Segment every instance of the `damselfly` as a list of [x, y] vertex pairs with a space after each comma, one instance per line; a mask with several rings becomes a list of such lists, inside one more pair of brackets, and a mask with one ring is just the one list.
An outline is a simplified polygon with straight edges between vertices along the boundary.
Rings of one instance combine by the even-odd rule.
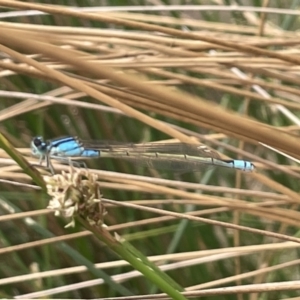
[[40, 158], [40, 165], [45, 159], [48, 167], [54, 173], [50, 158], [62, 161], [66, 161], [66, 159], [82, 159], [102, 157], [107, 157], [124, 159], [133, 162], [152, 168], [166, 169], [180, 171], [192, 171], [200, 169], [204, 165], [212, 165], [236, 169], [246, 171], [253, 171], [255, 167], [251, 162], [243, 160], [223, 160], [216, 152], [209, 150], [206, 146], [194, 144], [178, 143], [152, 143], [136, 144], [116, 143], [108, 144], [107, 142], [93, 141], [82, 141], [75, 137], [69, 136], [46, 141], [41, 137], [35, 137], [31, 143], [31, 150], [33, 155]]

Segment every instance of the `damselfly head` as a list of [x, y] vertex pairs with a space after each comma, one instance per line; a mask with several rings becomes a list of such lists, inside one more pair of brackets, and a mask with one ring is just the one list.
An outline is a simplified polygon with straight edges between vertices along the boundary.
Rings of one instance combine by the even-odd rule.
[[39, 136], [38, 137], [34, 137], [32, 141], [31, 142], [31, 151], [32, 155], [36, 156], [40, 156], [43, 155], [46, 149], [46, 144], [43, 139], [43, 137]]

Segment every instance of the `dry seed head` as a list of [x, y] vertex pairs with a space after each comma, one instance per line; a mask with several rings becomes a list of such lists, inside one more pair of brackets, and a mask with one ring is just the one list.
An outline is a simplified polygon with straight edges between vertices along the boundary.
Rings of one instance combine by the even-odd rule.
[[104, 206], [101, 202], [101, 195], [98, 182], [97, 181], [98, 177], [87, 170], [76, 170], [70, 166], [70, 172], [62, 172], [62, 174], [58, 174], [51, 176], [44, 176], [44, 181], [46, 182], [47, 192], [51, 198], [48, 208], [54, 210], [56, 216], [62, 216], [71, 220], [72, 221], [65, 226], [67, 227], [75, 225], [75, 216], [77, 215], [83, 218], [92, 225], [102, 225], [104, 216], [106, 213]]

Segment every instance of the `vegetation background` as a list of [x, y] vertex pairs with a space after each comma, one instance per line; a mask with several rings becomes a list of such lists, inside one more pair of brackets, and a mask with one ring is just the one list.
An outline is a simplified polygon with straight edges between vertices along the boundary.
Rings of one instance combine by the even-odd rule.
[[[235, 1], [231, 0], [183, 1], [26, 1], [0, 1], [0, 130], [27, 158], [30, 163], [36, 163], [28, 147], [33, 136], [41, 135], [48, 139], [65, 135], [75, 135], [84, 139], [113, 140], [127, 142], [178, 141], [203, 143], [216, 151], [224, 158], [238, 158], [252, 161], [256, 167], [255, 173], [248, 173], [222, 168], [204, 168], [196, 172], [180, 173], [150, 170], [116, 160], [95, 160], [86, 162], [92, 173], [98, 174], [103, 197], [118, 202], [108, 206], [105, 221], [112, 235], [116, 232], [157, 265], [188, 292], [202, 299], [299, 299], [299, 202], [299, 124], [300, 96], [299, 1]], [[2, 150], [0, 180], [0, 298], [100, 298], [140, 295], [151, 295], [162, 292], [155, 284], [136, 271], [93, 235], [77, 224], [75, 228], [63, 228], [68, 221], [57, 217], [47, 208], [50, 197], [35, 186], [30, 178]], [[68, 166], [55, 164], [57, 171], [68, 170]]]

